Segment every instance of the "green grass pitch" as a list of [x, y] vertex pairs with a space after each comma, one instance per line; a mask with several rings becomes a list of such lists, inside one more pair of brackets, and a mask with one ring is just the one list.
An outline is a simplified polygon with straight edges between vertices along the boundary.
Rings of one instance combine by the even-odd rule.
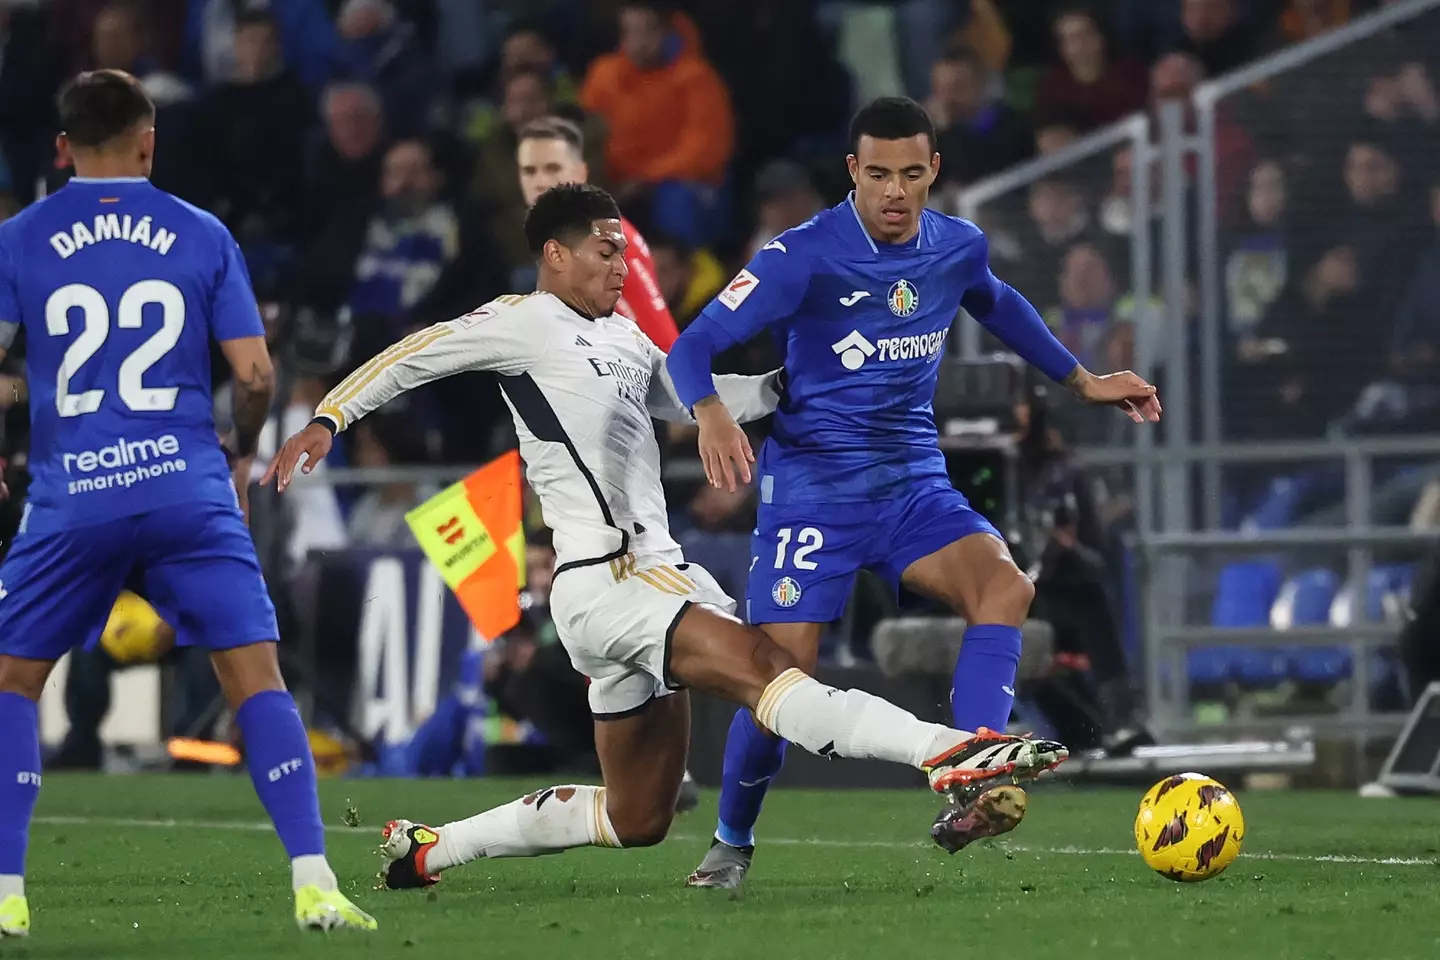
[[[1016, 958], [1297, 958], [1440, 958], [1440, 801], [1368, 801], [1344, 793], [1240, 793], [1249, 831], [1243, 853], [1226, 874], [1207, 883], [1181, 886], [1151, 873], [1130, 850], [1137, 790], [1075, 790], [1053, 784], [1034, 789], [1028, 819], [1011, 837], [948, 857], [928, 843], [926, 831], [938, 804], [923, 793], [776, 791], [767, 802], [756, 866], [742, 895], [686, 890], [680, 882], [702, 853], [714, 820], [713, 794], [657, 848], [635, 851], [585, 850], [530, 860], [480, 861], [454, 871], [432, 892], [374, 892], [379, 827], [394, 815], [436, 823], [474, 813], [543, 784], [538, 781], [324, 781], [321, 788], [333, 862], [347, 892], [381, 921], [380, 933], [301, 934], [291, 924], [288, 867], [244, 776], [46, 776], [29, 854], [33, 937], [0, 943], [0, 957], [172, 960], [303, 957], [530, 958], [717, 960]], [[350, 805], [360, 814], [359, 828], [343, 825]]]

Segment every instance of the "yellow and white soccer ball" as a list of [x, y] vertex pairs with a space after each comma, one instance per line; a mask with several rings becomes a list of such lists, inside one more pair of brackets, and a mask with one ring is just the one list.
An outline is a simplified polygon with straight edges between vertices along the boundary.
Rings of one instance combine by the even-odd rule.
[[101, 645], [118, 663], [128, 666], [155, 662], [173, 646], [175, 634], [148, 602], [131, 592], [125, 591], [120, 595], [111, 613], [100, 639]]
[[1197, 773], [1183, 773], [1168, 777], [1153, 786], [1142, 799], [1134, 826], [1135, 838], [1140, 854], [1148, 866], [1170, 879], [1182, 882], [1196, 882], [1209, 879], [1222, 873], [1240, 852], [1245, 830], [1244, 819], [1238, 802], [1230, 791], [1216, 780]]

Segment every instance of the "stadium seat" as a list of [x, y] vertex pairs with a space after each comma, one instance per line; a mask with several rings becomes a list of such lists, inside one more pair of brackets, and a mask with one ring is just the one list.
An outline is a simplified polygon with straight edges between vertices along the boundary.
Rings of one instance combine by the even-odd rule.
[[[1281, 575], [1279, 564], [1275, 560], [1263, 558], [1232, 562], [1223, 567], [1218, 574], [1211, 613], [1211, 625], [1218, 627], [1262, 627], [1268, 625], [1270, 610], [1280, 589]], [[1239, 668], [1251, 651], [1238, 645], [1191, 649], [1188, 658], [1188, 672], [1192, 685], [1218, 685], [1239, 674]], [[1250, 673], [1258, 679], [1265, 671], [1255, 671], [1253, 663]]]
[[[1414, 568], [1408, 564], [1373, 565], [1369, 570], [1364, 591], [1364, 621], [1379, 623], [1397, 619], [1408, 591]], [[1329, 613], [1328, 622], [1335, 627], [1347, 627], [1362, 620], [1356, 614], [1357, 592], [1348, 586], [1336, 596]]]
[[[1365, 622], [1382, 623], [1398, 615], [1401, 594], [1407, 587], [1412, 568], [1408, 565], [1379, 565], [1369, 570], [1364, 590]], [[1290, 653], [1294, 678], [1306, 683], [1333, 684], [1349, 678], [1353, 671], [1353, 651], [1347, 646], [1327, 647], [1294, 647]], [[1332, 575], [1335, 587], [1325, 617], [1314, 619], [1315, 606], [1322, 598], [1318, 587], [1306, 601], [1303, 619], [1298, 604], [1292, 625], [1312, 625], [1325, 624], [1342, 629], [1362, 621], [1356, 616], [1357, 590]], [[1378, 651], [1371, 651], [1367, 662], [1372, 686], [1392, 667]]]
[[[1324, 625], [1328, 623], [1332, 606], [1341, 586], [1341, 578], [1333, 571], [1326, 569], [1313, 569], [1297, 574], [1285, 583], [1271, 610], [1270, 621], [1274, 630], [1283, 631], [1296, 627]], [[1297, 645], [1272, 651], [1279, 656], [1278, 670], [1301, 681], [1312, 683], [1334, 683], [1349, 675], [1350, 657], [1348, 649], [1341, 647], [1318, 647]]]
[[1268, 530], [1286, 528], [1294, 523], [1306, 501], [1318, 484], [1319, 478], [1315, 470], [1296, 475], [1276, 477], [1270, 483], [1257, 504], [1241, 523], [1241, 529]]

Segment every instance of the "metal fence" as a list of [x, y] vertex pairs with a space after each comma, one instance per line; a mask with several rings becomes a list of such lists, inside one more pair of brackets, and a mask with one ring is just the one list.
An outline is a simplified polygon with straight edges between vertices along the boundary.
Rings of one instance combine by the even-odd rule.
[[[1152, 374], [1165, 349], [1159, 338], [1159, 302], [1153, 294], [1154, 230], [1144, 228], [1159, 222], [1148, 117], [1137, 115], [959, 192], [953, 211], [987, 231], [993, 270], [1033, 302], [1054, 331], [1086, 365], [1094, 369], [1133, 368]], [[1123, 443], [1128, 439], [1111, 417], [1082, 417], [1079, 410], [1070, 410], [1066, 433], [1080, 442], [1104, 445]], [[961, 354], [970, 358], [994, 348], [978, 325], [963, 316], [956, 332]]]

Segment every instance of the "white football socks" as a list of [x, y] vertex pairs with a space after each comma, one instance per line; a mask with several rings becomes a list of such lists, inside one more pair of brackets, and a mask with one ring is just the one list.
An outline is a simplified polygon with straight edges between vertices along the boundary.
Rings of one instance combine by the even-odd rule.
[[292, 888], [297, 891], [303, 887], [313, 885], [324, 891], [332, 891], [338, 889], [337, 879], [323, 854], [298, 856], [292, 859]]
[[585, 785], [567, 785], [548, 788], [467, 819], [447, 824], [437, 829], [439, 840], [426, 856], [425, 869], [433, 873], [479, 858], [530, 857], [554, 853], [580, 846], [621, 847], [605, 807], [605, 788]]
[[757, 721], [767, 729], [815, 754], [891, 761], [921, 768], [924, 762], [970, 738], [972, 733], [922, 721], [910, 713], [882, 699], [858, 690], [841, 690], [823, 684], [794, 667], [781, 674], [767, 686], [754, 710]]
[[18, 875], [0, 874], [0, 902], [11, 895], [20, 896], [25, 896], [24, 883], [24, 876]]

